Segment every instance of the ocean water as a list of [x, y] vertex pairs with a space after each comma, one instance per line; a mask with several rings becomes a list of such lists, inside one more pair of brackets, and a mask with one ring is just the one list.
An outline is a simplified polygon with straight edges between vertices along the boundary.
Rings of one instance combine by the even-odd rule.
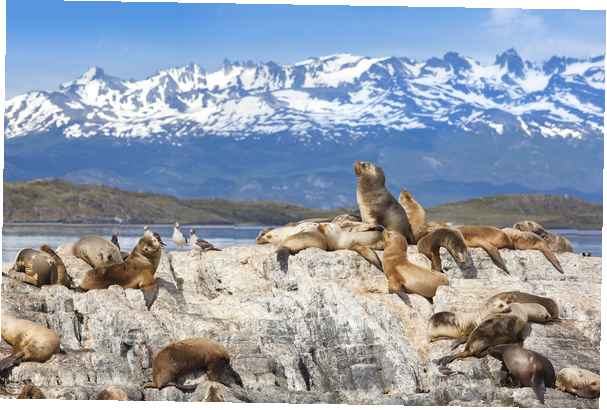
[[[3, 227], [2, 244], [2, 263], [12, 262], [20, 250], [24, 248], [37, 248], [43, 244], [47, 244], [54, 248], [64, 244], [71, 243], [86, 235], [100, 235], [109, 239], [114, 229], [118, 229], [120, 245], [123, 250], [130, 251], [143, 233], [143, 227], [139, 225], [122, 225], [118, 227], [110, 225], [74, 225], [52, 224], [8, 224]], [[254, 244], [257, 235], [262, 227], [258, 226], [210, 226], [189, 225], [181, 227], [183, 234], [189, 238], [189, 228], [195, 228], [199, 237], [207, 240], [220, 248], [233, 245]], [[576, 252], [591, 252], [593, 256], [601, 256], [601, 230], [554, 230], [553, 232], [567, 237], [572, 243]], [[150, 225], [150, 229], [159, 233], [167, 245], [166, 250], [170, 251], [177, 249], [171, 238], [173, 229], [172, 225]]]

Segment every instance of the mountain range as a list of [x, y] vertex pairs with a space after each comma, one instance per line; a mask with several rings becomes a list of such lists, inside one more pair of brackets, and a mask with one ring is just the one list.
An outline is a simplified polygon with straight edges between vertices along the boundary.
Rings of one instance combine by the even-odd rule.
[[603, 122], [605, 107], [604, 56], [585, 58], [553, 57], [541, 63], [526, 61], [513, 48], [497, 55], [493, 64], [484, 64], [454, 52], [424, 60], [396, 57], [375, 58], [343, 54], [308, 59], [292, 65], [225, 61], [221, 69], [209, 73], [196, 64], [162, 70], [144, 80], [122, 80], [94, 67], [53, 91], [34, 91], [8, 99], [5, 106], [5, 178], [10, 181], [57, 177], [80, 183], [99, 183], [136, 191], [151, 191], [186, 197], [220, 197], [236, 199], [273, 199], [317, 207], [351, 206], [355, 201], [352, 162], [357, 159], [373, 160], [384, 168], [392, 191], [405, 186], [428, 205], [478, 196], [508, 193], [570, 194], [594, 201], [602, 200]]

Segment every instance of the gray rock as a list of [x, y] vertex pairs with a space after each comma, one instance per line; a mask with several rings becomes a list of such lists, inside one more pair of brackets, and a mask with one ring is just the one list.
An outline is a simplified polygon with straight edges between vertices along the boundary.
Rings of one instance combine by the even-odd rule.
[[[310, 403], [493, 406], [539, 406], [531, 390], [507, 387], [500, 362], [492, 358], [470, 358], [450, 365], [458, 373], [445, 378], [431, 361], [449, 352], [449, 340], [428, 344], [427, 320], [433, 313], [445, 310], [472, 310], [496, 292], [519, 290], [552, 297], [560, 303], [562, 322], [545, 325], [533, 324], [525, 345], [549, 357], [557, 369], [576, 365], [599, 373], [600, 297], [601, 259], [568, 253], [558, 255], [566, 274], [559, 274], [538, 251], [501, 251], [512, 274], [508, 276], [497, 268], [482, 250], [472, 249], [476, 272], [462, 272], [447, 253], [441, 255], [451, 286], [439, 288], [433, 305], [419, 295], [410, 295], [404, 300], [388, 293], [385, 275], [352, 251], [326, 252], [310, 248], [290, 258], [288, 273], [281, 272], [272, 245], [230, 247], [220, 252], [174, 252], [163, 255], [157, 274], [160, 290], [155, 304], [147, 311], [141, 291], [114, 287], [82, 293], [58, 285], [36, 288], [3, 276], [2, 287], [2, 308], [55, 329], [61, 336], [64, 353], [56, 355], [46, 363], [23, 363], [4, 378], [5, 390], [0, 397], [15, 397], [24, 381], [31, 381], [52, 398], [92, 399], [107, 385], [121, 386], [134, 400], [204, 401], [211, 383], [202, 371], [187, 376], [178, 382], [199, 385], [195, 392], [183, 392], [172, 386], [160, 390], [142, 387], [151, 380], [152, 355], [169, 342], [189, 337], [208, 337], [223, 343], [231, 354], [233, 367], [242, 377], [245, 389], [221, 386], [225, 401]], [[598, 400], [585, 400], [549, 388], [545, 405], [553, 407], [598, 407]], [[78, 284], [89, 267], [78, 259], [61, 254], [71, 275]], [[410, 259], [429, 268], [430, 262], [410, 246]], [[11, 348], [2, 341], [0, 354], [7, 354]]]

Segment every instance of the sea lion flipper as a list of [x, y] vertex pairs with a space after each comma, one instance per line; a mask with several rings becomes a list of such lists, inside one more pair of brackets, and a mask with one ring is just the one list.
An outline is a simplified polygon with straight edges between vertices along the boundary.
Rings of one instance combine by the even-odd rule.
[[376, 267], [381, 271], [383, 271], [382, 263], [380, 259], [375, 251], [366, 246], [360, 245], [354, 245], [350, 249], [356, 252], [363, 257], [363, 258]]
[[479, 241], [479, 246], [483, 248], [487, 253], [490, 257], [495, 265], [501, 269], [509, 275], [510, 273], [503, 260], [500, 254], [498, 249], [494, 246], [484, 241]]
[[23, 356], [23, 353], [14, 353], [2, 359], [0, 359], [0, 374], [20, 364]]
[[543, 405], [544, 403], [544, 398], [546, 390], [545, 383], [542, 377], [538, 376], [537, 372], [532, 373], [532, 387], [537, 398]]
[[[38, 286], [37, 274], [33, 272], [30, 265], [29, 269], [29, 273], [20, 272], [12, 268], [7, 272], [2, 272], [6, 276], [12, 278], [21, 282], [29, 284], [34, 286]], [[27, 272], [27, 267], [26, 270]]]
[[554, 268], [562, 274], [564, 274], [564, 272], [559, 261], [553, 252], [546, 246], [544, 246], [541, 250], [541, 251], [549, 262], [554, 266]]
[[282, 246], [277, 249], [276, 254], [276, 258], [280, 266], [280, 269], [285, 273], [287, 273], [288, 269], [288, 261], [290, 254], [290, 250], [286, 247]]
[[158, 295], [159, 288], [157, 282], [152, 283], [152, 284], [145, 286], [141, 288], [144, 298], [147, 309], [148, 308], [149, 310], [156, 299]]

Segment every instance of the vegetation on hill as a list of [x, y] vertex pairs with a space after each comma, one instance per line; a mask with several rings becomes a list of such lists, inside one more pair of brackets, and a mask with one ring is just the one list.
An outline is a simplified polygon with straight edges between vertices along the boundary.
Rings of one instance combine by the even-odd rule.
[[[4, 222], [114, 223], [154, 224], [171, 223], [177, 220], [184, 224], [249, 224], [276, 225], [307, 218], [330, 216], [353, 211], [352, 209], [312, 209], [290, 204], [266, 201], [237, 201], [217, 199], [184, 199], [161, 194], [131, 192], [99, 185], [78, 185], [60, 180], [39, 180], [30, 182], [4, 183]], [[520, 220], [529, 219], [539, 222], [548, 228], [600, 229], [602, 225], [602, 206], [566, 196], [525, 195], [505, 195], [481, 198], [447, 204], [427, 209], [428, 219], [447, 221], [462, 224], [478, 224], [500, 226], [508, 226]]]

